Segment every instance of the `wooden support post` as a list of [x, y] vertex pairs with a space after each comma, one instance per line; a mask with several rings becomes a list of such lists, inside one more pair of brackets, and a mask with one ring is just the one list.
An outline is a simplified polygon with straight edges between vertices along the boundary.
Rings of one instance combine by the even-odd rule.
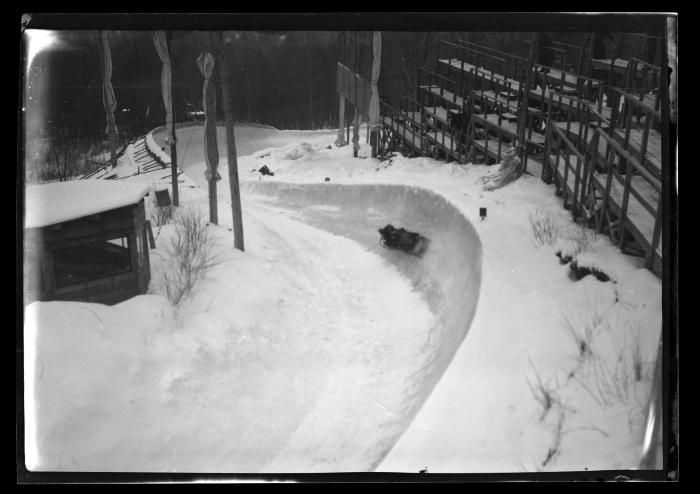
[[218, 215], [217, 192], [217, 180], [213, 179], [208, 181], [209, 187], [208, 186], [209, 200], [209, 219], [210, 223], [214, 224], [218, 224]]
[[172, 116], [170, 132], [172, 139], [170, 144], [171, 171], [172, 175], [171, 184], [173, 196], [173, 206], [179, 206], [179, 201], [177, 162], [177, 144], [175, 126], [175, 112], [174, 105], [172, 101], [173, 97], [172, 86], [173, 88], [172, 79], [173, 75], [172, 64], [173, 55], [171, 47], [171, 32], [167, 30], [166, 35], [168, 53], [170, 57], [171, 75], [170, 79], [171, 83], [170, 93], [171, 95], [171, 108]]
[[534, 57], [535, 55], [537, 34], [533, 33], [530, 44], [528, 58], [526, 62], [526, 68], [525, 79], [523, 87], [521, 106], [521, 111], [518, 126], [518, 143], [521, 147], [521, 155], [523, 171], [527, 171], [527, 144], [525, 140], [525, 134], [528, 114], [529, 98], [530, 83]]
[[156, 244], [152, 229], [152, 226], [150, 220], [146, 220], [145, 222], [145, 226], [149, 242], [150, 247], [151, 249], [155, 249], [156, 248]]
[[356, 31], [353, 38], [354, 40], [353, 46], [354, 56], [354, 64], [352, 70], [354, 93], [354, 99], [353, 103], [354, 107], [354, 117], [353, 140], [353, 156], [358, 158], [358, 152], [360, 147], [359, 142], [359, 116], [358, 107], [359, 101], [358, 96], [358, 84], [359, 58], [358, 35]]
[[230, 73], [226, 57], [229, 45], [222, 39], [222, 52], [218, 62], [219, 68], [220, 83], [225, 121], [227, 154], [228, 160], [228, 173], [234, 234], [234, 244], [235, 248], [244, 251], [244, 241], [242, 215], [241, 201], [237, 163], [236, 147], [234, 129], [230, 79]]
[[338, 92], [339, 104], [339, 116], [338, 120], [339, 124], [338, 134], [335, 142], [335, 146], [340, 147], [344, 146], [348, 143], [344, 140], [345, 128], [345, 108], [346, 104], [345, 102], [345, 98], [342, 93]]
[[594, 52], [596, 35], [595, 33], [591, 33], [590, 41], [588, 50], [588, 54], [584, 74], [589, 77], [593, 77], [592, 74], [592, 61], [595, 55], [595, 50]]
[[360, 148], [359, 141], [359, 110], [355, 105], [354, 110], [353, 136], [353, 156], [358, 158], [358, 153]]
[[370, 134], [370, 144], [372, 148], [371, 156], [375, 159], [378, 155], [379, 144], [380, 138], [379, 140], [380, 130], [378, 129], [376, 130], [372, 130]]

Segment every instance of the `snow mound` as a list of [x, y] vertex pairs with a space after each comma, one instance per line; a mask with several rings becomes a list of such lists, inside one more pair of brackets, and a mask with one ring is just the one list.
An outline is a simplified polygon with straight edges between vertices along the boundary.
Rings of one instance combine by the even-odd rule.
[[296, 160], [301, 160], [308, 159], [317, 152], [318, 147], [305, 142], [300, 143], [302, 144], [293, 144], [277, 148], [268, 148], [253, 154], [253, 157], [259, 159], [269, 158], [273, 161]]
[[560, 238], [556, 240], [553, 246], [556, 254], [564, 261], [573, 259], [581, 251], [580, 246], [577, 242], [569, 238]]
[[297, 160], [301, 158], [306, 158], [313, 154], [315, 150], [313, 146], [307, 143], [302, 143], [299, 145], [291, 146], [291, 149], [286, 150], [284, 155], [284, 159], [291, 160]]
[[643, 258], [623, 255], [610, 244], [601, 243], [595, 246], [594, 250], [580, 252], [573, 256], [572, 261], [579, 269], [586, 269], [600, 273], [604, 273], [612, 280], [616, 282], [629, 275], [643, 268], [644, 261]]
[[[89, 444], [117, 444], [123, 441], [145, 440], [146, 433], [141, 438], [122, 436], [124, 422], [134, 408], [146, 406], [157, 391], [160, 376], [156, 371], [163, 354], [156, 349], [155, 339], [172, 325], [172, 313], [166, 300], [161, 296], [143, 295], [114, 306], [80, 302], [34, 302], [25, 308], [25, 392], [27, 452], [26, 463], [28, 469], [35, 469], [45, 464], [60, 465], [77, 470], [86, 463], [63, 455], [67, 449], [84, 450], [97, 465], [115, 451], [86, 449]], [[110, 427], [99, 427], [106, 417], [111, 417]], [[123, 459], [116, 453], [114, 460], [118, 465]]]

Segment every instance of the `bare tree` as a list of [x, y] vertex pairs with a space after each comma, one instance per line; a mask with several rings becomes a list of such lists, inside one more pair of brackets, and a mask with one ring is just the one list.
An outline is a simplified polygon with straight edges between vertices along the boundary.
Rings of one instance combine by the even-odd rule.
[[81, 170], [81, 155], [79, 147], [75, 141], [66, 136], [53, 134], [49, 139], [46, 159], [48, 167], [40, 174], [41, 181], [67, 181], [79, 175]]

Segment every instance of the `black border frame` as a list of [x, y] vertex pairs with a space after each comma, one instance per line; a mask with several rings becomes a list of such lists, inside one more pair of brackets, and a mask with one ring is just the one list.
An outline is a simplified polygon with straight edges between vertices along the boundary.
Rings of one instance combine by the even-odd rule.
[[[667, 16], [678, 17], [674, 12], [619, 12], [592, 14], [522, 12], [448, 12], [444, 13], [404, 12], [182, 13], [109, 13], [52, 12], [46, 8], [42, 13], [30, 13], [14, 10], [21, 54], [18, 66], [19, 81], [18, 108], [18, 162], [16, 186], [16, 419], [17, 484], [86, 483], [90, 484], [117, 483], [260, 482], [427, 482], [562, 481], [677, 480], [678, 468], [677, 447], [677, 430], [672, 430], [673, 421], [677, 422], [678, 384], [678, 196], [675, 188], [676, 176], [677, 124], [669, 121], [668, 87], [662, 84], [663, 152], [668, 158], [669, 167], [662, 175], [664, 209], [662, 298], [663, 312], [663, 446], [664, 468], [660, 470], [618, 470], [531, 473], [420, 474], [402, 473], [264, 474], [130, 473], [31, 472], [24, 465], [24, 424], [23, 347], [22, 258], [24, 179], [23, 172], [23, 125], [22, 104], [23, 72], [26, 56], [21, 38], [24, 29], [86, 30], [91, 29], [142, 30], [167, 29], [175, 31], [208, 30], [332, 31], [337, 30], [531, 32], [631, 32], [662, 31], [664, 47], [667, 39], [665, 20]], [[662, 50], [663, 80], [668, 76], [667, 50]]]

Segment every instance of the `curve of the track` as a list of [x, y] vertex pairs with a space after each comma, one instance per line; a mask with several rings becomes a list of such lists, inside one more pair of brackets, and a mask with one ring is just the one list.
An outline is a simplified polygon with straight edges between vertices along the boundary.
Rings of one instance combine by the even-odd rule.
[[[440, 342], [430, 347], [435, 350], [414, 370], [411, 388], [405, 390], [406, 418], [405, 429], [429, 395], [467, 334], [477, 307], [481, 277], [481, 243], [473, 226], [455, 207], [441, 196], [423, 188], [394, 185], [293, 184], [269, 181], [265, 182], [241, 182], [244, 215], [247, 204], [260, 208], [268, 208], [317, 228], [351, 239], [396, 268], [422, 297], [438, 320], [437, 327], [426, 328], [431, 340]], [[383, 248], [379, 245], [377, 230], [388, 223], [420, 232], [430, 239], [429, 247], [422, 258]], [[244, 156], [264, 148], [289, 144], [291, 137], [298, 139], [295, 134], [262, 127], [236, 126], [237, 156]], [[190, 169], [190, 165], [202, 166], [202, 127], [186, 127], [186, 132], [179, 131], [178, 156], [185, 158], [180, 163], [184, 171], [202, 186], [207, 186], [198, 168]], [[376, 468], [400, 435], [387, 445], [372, 467]], [[162, 143], [163, 136], [156, 133], [153, 138]], [[223, 139], [223, 128], [219, 128], [220, 144]], [[225, 157], [225, 146], [219, 153]]]

